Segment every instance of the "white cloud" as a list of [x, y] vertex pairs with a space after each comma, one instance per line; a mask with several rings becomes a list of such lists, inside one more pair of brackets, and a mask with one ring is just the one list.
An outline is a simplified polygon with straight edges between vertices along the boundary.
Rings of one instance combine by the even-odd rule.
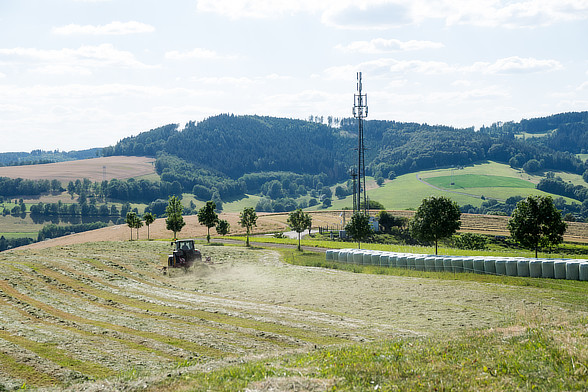
[[376, 38], [369, 41], [354, 41], [347, 45], [337, 45], [336, 49], [346, 53], [353, 53], [376, 54], [389, 53], [403, 51], [412, 51], [426, 49], [435, 49], [445, 47], [442, 43], [438, 42], [414, 40], [404, 41], [393, 39]]
[[197, 0], [197, 10], [201, 12], [213, 12], [232, 19], [251, 18], [273, 18], [302, 13], [317, 15], [325, 25], [342, 28], [382, 29], [411, 24], [418, 24], [429, 19], [443, 19], [447, 25], [464, 24], [492, 27], [500, 26], [510, 28], [545, 26], [558, 23], [588, 19], [588, 1], [584, 0], [439, 0], [364, 0], [359, 2], [348, 0], [300, 0], [296, 1], [286, 0]]
[[74, 70], [78, 74], [87, 74], [92, 68], [105, 67], [140, 69], [153, 68], [153, 66], [147, 65], [137, 60], [131, 52], [117, 50], [110, 44], [103, 44], [96, 46], [83, 46], [77, 49], [72, 49], [66, 48], [58, 50], [52, 50], [32, 48], [22, 48], [0, 49], [0, 56], [19, 58], [33, 63], [33, 70], [45, 73], [56, 73], [61, 70], [60, 73], [67, 72]]
[[122, 35], [142, 33], [149, 33], [155, 31], [154, 27], [150, 25], [135, 21], [123, 22], [115, 21], [105, 25], [85, 25], [71, 24], [59, 27], [55, 27], [51, 30], [54, 34], [67, 35], [79, 34], [96, 35]]
[[517, 56], [513, 56], [496, 60], [494, 63], [480, 62], [475, 63], [470, 69], [471, 71], [492, 74], [505, 74], [528, 73], [546, 72], [559, 70], [563, 69], [562, 64], [556, 60], [544, 60], [532, 58], [522, 58]]
[[233, 56], [219, 55], [216, 51], [202, 48], [195, 48], [194, 50], [181, 52], [179, 51], [170, 51], [164, 54], [166, 59], [174, 60], [197, 59], [233, 59], [237, 57]]

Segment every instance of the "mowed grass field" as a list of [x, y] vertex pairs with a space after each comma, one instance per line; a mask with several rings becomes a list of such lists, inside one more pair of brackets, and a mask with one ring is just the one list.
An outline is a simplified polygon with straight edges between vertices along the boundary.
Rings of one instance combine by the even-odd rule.
[[160, 271], [169, 251], [169, 243], [160, 241], [93, 242], [89, 243], [5, 252], [0, 257], [0, 390], [47, 388], [51, 390], [250, 391], [294, 391], [441, 390], [472, 391], [585, 390], [588, 386], [588, 282], [424, 272], [389, 269], [385, 272], [360, 266], [356, 269], [333, 265], [321, 269], [326, 255], [316, 253], [198, 244], [204, 256], [210, 256], [212, 262], [198, 264], [186, 272], [182, 270]]
[[56, 179], [66, 185], [70, 181], [87, 178], [93, 182], [98, 181], [115, 179], [125, 179], [145, 176], [152, 179], [155, 173], [154, 158], [125, 156], [113, 156], [82, 160], [36, 165], [12, 166], [0, 167], [0, 177], [19, 178], [37, 180], [44, 179], [51, 180]]

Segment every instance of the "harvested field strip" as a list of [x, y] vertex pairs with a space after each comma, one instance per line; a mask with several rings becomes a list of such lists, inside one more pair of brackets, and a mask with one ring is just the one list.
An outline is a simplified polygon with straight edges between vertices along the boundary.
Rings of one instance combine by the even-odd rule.
[[102, 328], [157, 341], [166, 344], [170, 345], [202, 355], [214, 357], [223, 357], [223, 352], [213, 348], [200, 345], [190, 341], [171, 337], [152, 332], [144, 331], [100, 321], [83, 318], [63, 311], [41, 302], [19, 292], [15, 289], [11, 287], [4, 281], [0, 281], [0, 290], [4, 293], [28, 304], [34, 306], [50, 315], [60, 319], [78, 323], [87, 324]]
[[[184, 308], [193, 309], [195, 305], [195, 298], [193, 293], [188, 292], [184, 289], [167, 284], [161, 284], [155, 287], [160, 287], [165, 290], [167, 295], [162, 295], [150, 282], [142, 281], [148, 286], [141, 289], [136, 285], [124, 287], [125, 298], [133, 294], [140, 298], [154, 300], [146, 302], [152, 303], [155, 302], [160, 303], [165, 302], [165, 306], [173, 305], [173, 308]], [[256, 303], [239, 301], [235, 301], [227, 302], [226, 298], [208, 294], [198, 293], [198, 302], [205, 302], [209, 306], [213, 305], [222, 306], [224, 313], [230, 312], [234, 314], [246, 311], [248, 315], [260, 317], [266, 317], [265, 304], [260, 302]], [[120, 287], [102, 279], [98, 276], [83, 274], [73, 269], [60, 266], [61, 269], [76, 276], [76, 282], [64, 282], [72, 287], [77, 282], [81, 281], [97, 283], [110, 287], [117, 291], [121, 289]], [[277, 323], [288, 324], [294, 318], [292, 310], [288, 309], [282, 313], [273, 315], [273, 320]], [[317, 322], [313, 324], [318, 327], [333, 329], [338, 330], [338, 324]], [[81, 291], [87, 294], [89, 291], [82, 288], [75, 289]], [[93, 264], [100, 265], [99, 261], [93, 260]], [[344, 332], [346, 327], [341, 327], [339, 331]], [[198, 321], [202, 321], [205, 317], [200, 316]], [[316, 311], [320, 310], [307, 308], [307, 310]], [[173, 297], [169, 295], [172, 289]], [[216, 309], [213, 313], [219, 313]], [[292, 346], [281, 342], [286, 346]], [[108, 271], [108, 266], [104, 268]], [[119, 271], [116, 273], [124, 274]], [[134, 279], [130, 276], [129, 280]], [[161, 273], [158, 277], [162, 277]]]
[[[158, 304], [145, 300], [150, 296], [149, 291], [152, 287], [147, 287], [145, 291], [139, 293], [140, 299], [128, 297], [128, 287], [124, 287], [125, 295], [114, 293], [90, 286], [77, 279], [69, 277], [46, 268], [43, 273], [51, 279], [55, 279], [65, 286], [70, 287], [75, 291], [94, 296], [110, 303], [134, 307], [143, 311], [169, 314], [177, 316], [188, 317], [197, 322], [208, 321], [237, 327], [264, 331], [283, 335], [316, 344], [328, 344], [343, 343], [344, 339], [309, 333], [303, 329], [274, 322], [268, 322], [252, 319], [255, 313], [247, 308], [247, 316], [243, 316], [238, 308], [231, 306], [234, 310], [228, 310], [226, 301], [221, 302], [222, 310], [216, 309], [210, 311], [194, 309], [194, 302], [178, 301], [170, 301], [170, 297], [162, 298], [155, 298]], [[82, 279], [94, 285], [99, 282], [96, 278]], [[40, 271], [42, 267], [27, 263], [30, 267]], [[324, 328], [334, 329], [333, 325], [323, 325]], [[225, 314], [228, 312], [232, 313], [239, 312], [236, 316]], [[79, 272], [71, 270], [64, 272], [74, 274]], [[197, 302], [203, 302], [198, 293]], [[115, 276], [110, 276], [114, 280], [121, 281]], [[195, 296], [190, 292], [192, 301]], [[116, 288], [117, 292], [121, 290], [120, 286]], [[165, 305], [160, 305], [162, 301], [166, 301]], [[64, 270], [63, 265], [59, 269]], [[185, 290], [181, 294], [185, 296]], [[119, 267], [124, 270], [123, 266]]]
[[97, 289], [54, 271], [47, 269], [43, 272], [48, 276], [74, 289], [97, 297], [107, 301], [128, 306], [150, 312], [155, 312], [159, 314], [168, 314], [190, 318], [202, 321], [208, 321], [237, 327], [264, 331], [283, 335], [316, 344], [334, 344], [346, 342], [346, 340], [341, 338], [324, 336], [312, 333], [303, 329], [246, 318], [246, 315], [235, 316], [224, 314], [219, 311], [212, 312], [190, 308], [182, 308], [172, 307], [165, 305], [160, 305], [143, 300], [104, 291]]
[[[162, 327], [171, 323], [179, 325], [173, 329], [182, 331], [206, 328], [205, 334], [223, 335], [232, 340], [231, 347], [226, 347], [221, 351], [234, 353], [236, 348], [239, 352], [250, 351], [252, 347], [268, 344], [280, 349], [299, 347], [300, 343], [276, 338], [270, 335], [261, 334], [256, 330], [247, 330], [235, 327], [224, 328], [203, 324], [206, 320], [192, 318], [188, 321], [182, 319], [174, 318], [167, 311], [159, 314], [155, 312], [131, 310], [127, 307], [121, 308], [120, 304], [110, 299], [105, 300], [99, 296], [93, 296], [84, 291], [84, 287], [76, 285], [77, 281], [58, 274], [51, 274], [51, 270], [37, 265], [29, 277], [37, 280], [42, 284], [47, 284], [46, 287], [58, 292], [92, 301], [92, 306], [101, 308], [111, 312], [117, 312], [127, 317], [131, 316], [135, 319], [152, 319], [163, 322]], [[145, 350], [152, 352], [157, 355], [166, 356], [160, 351], [145, 347]], [[50, 272], [45, 275], [37, 275], [42, 272]], [[68, 291], [74, 286], [73, 292]], [[100, 290], [94, 294], [101, 294]], [[56, 297], [51, 293], [52, 298]], [[235, 342], [245, 342], [240, 344]]]
[[0, 330], [0, 339], [6, 340], [30, 351], [63, 367], [78, 371], [95, 378], [104, 378], [112, 375], [115, 373], [113, 370], [94, 362], [82, 361], [71, 357], [71, 353], [57, 347], [55, 343], [41, 343], [8, 333], [6, 330]]
[[101, 332], [83, 329], [81, 324], [66, 325], [62, 321], [61, 323], [53, 322], [41, 318], [33, 312], [27, 312], [22, 306], [22, 304], [10, 304], [4, 300], [4, 304], [12, 307], [16, 312], [20, 313], [22, 317], [40, 324], [48, 326], [56, 326], [72, 333], [82, 335], [88, 337], [92, 337], [109, 340], [118, 344], [125, 346], [130, 349], [140, 351], [147, 352], [169, 360], [175, 362], [183, 361], [185, 357], [177, 355], [172, 355], [165, 351], [146, 346], [147, 341], [142, 341], [141, 343], [137, 343], [128, 339], [124, 339]]
[[44, 373], [39, 371], [33, 367], [15, 360], [12, 356], [0, 351], [0, 363], [2, 371], [14, 378], [24, 380], [25, 384], [40, 386], [47, 386], [59, 384], [59, 380], [49, 374]]

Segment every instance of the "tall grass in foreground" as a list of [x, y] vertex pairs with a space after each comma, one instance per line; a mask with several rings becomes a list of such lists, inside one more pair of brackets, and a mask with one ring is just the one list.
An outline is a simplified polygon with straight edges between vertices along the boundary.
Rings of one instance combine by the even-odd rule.
[[393, 391], [400, 390], [454, 391], [477, 391], [586, 390], [588, 386], [588, 318], [570, 319], [555, 326], [535, 314], [520, 315], [517, 325], [502, 329], [466, 332], [456, 336], [441, 336], [432, 338], [392, 339], [382, 342], [314, 350], [306, 354], [286, 356], [272, 360], [247, 363], [205, 373], [187, 373], [156, 386], [156, 390], [231, 391], [248, 389], [261, 390]]

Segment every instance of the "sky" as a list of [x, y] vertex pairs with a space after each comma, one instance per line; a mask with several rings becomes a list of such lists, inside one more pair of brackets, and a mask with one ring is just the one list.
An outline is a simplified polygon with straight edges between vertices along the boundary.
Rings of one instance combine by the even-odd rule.
[[588, 109], [588, 0], [120, 0], [0, 0], [0, 152], [25, 151], [36, 149], [66, 151], [113, 145], [120, 139], [171, 123], [183, 124], [226, 113], [306, 119], [312, 116], [352, 117], [357, 72], [363, 72], [363, 92], [367, 94], [370, 119], [473, 127]]

